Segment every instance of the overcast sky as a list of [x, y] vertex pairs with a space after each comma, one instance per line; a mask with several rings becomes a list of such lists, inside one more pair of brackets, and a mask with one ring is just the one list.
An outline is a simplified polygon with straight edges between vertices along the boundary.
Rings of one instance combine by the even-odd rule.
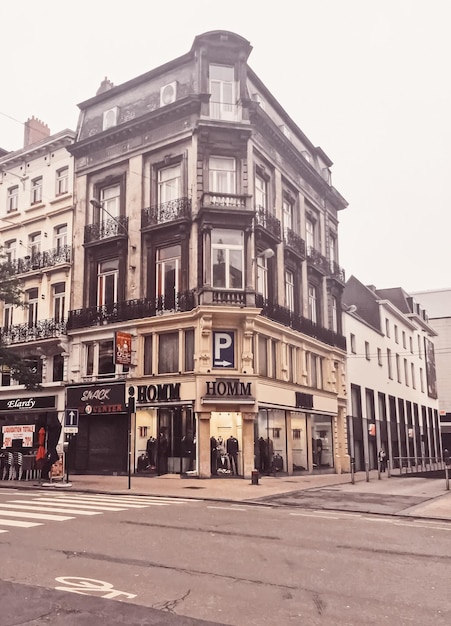
[[105, 75], [117, 85], [189, 51], [196, 35], [211, 30], [230, 30], [248, 39], [253, 47], [248, 63], [314, 144], [322, 147], [334, 163], [332, 183], [350, 204], [340, 215], [340, 263], [348, 275], [354, 274], [361, 282], [383, 288], [401, 286], [410, 291], [451, 287], [450, 266], [448, 259], [450, 220], [451, 71], [450, 0], [226, 0], [172, 0], [165, 2], [146, 0], [25, 0], [1, 4], [2, 67], [0, 77], [0, 146], [11, 151], [23, 147], [23, 122], [32, 114], [48, 124], [52, 133], [77, 126], [78, 103], [93, 96]]

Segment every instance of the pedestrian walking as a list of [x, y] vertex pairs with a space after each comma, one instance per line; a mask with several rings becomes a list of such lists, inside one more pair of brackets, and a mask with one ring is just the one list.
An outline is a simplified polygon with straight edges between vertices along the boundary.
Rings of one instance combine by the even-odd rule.
[[387, 463], [387, 457], [384, 449], [383, 448], [379, 451], [378, 458], [380, 465], [380, 469], [381, 473], [386, 471]]

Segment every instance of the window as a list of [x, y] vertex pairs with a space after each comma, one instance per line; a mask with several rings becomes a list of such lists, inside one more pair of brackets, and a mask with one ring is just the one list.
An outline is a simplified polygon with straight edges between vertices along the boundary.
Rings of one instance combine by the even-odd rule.
[[53, 317], [56, 322], [61, 322], [64, 320], [65, 310], [65, 283], [61, 282], [53, 285]]
[[323, 359], [319, 356], [315, 354], [308, 352], [307, 355], [307, 362], [309, 377], [309, 382], [310, 386], [316, 388], [321, 389], [323, 386], [323, 374], [322, 370], [323, 366]]
[[332, 329], [335, 333], [339, 333], [338, 316], [338, 302], [336, 297], [332, 295], [331, 302], [332, 324]]
[[308, 308], [309, 318], [313, 323], [318, 323], [318, 309], [317, 294], [317, 290], [315, 286], [309, 284], [308, 289]]
[[180, 163], [172, 166], [159, 169], [158, 172], [158, 204], [162, 204], [181, 198], [181, 168]]
[[293, 204], [286, 199], [284, 199], [282, 204], [282, 208], [283, 226], [285, 237], [287, 236], [288, 231], [293, 230]]
[[409, 377], [408, 364], [407, 359], [404, 359], [404, 372], [405, 382], [406, 386], [409, 386]]
[[424, 375], [423, 370], [424, 369], [420, 368], [420, 388], [422, 393], [424, 393]]
[[115, 376], [116, 367], [114, 361], [114, 342], [111, 340], [102, 341], [85, 344], [86, 368], [86, 376], [90, 377], [107, 378], [111, 378]]
[[64, 380], [64, 357], [58, 354], [53, 356], [53, 367], [52, 378], [53, 382], [62, 381]]
[[311, 253], [315, 248], [315, 223], [312, 219], [308, 218], [306, 220], [306, 246], [307, 254], [311, 254]]
[[388, 318], [385, 319], [385, 324], [386, 336], [389, 337], [390, 337], [390, 324]]
[[194, 371], [194, 329], [189, 329], [184, 331], [184, 372], [190, 372]]
[[335, 270], [335, 266], [337, 258], [337, 242], [336, 237], [330, 234], [329, 237], [329, 260], [331, 271], [334, 272]]
[[42, 187], [43, 181], [42, 177], [38, 177], [38, 178], [33, 179], [31, 183], [31, 204], [34, 204], [42, 202]]
[[14, 239], [5, 242], [4, 247], [5, 260], [9, 263], [13, 263], [16, 259], [16, 249], [17, 241]]
[[365, 356], [366, 360], [370, 360], [370, 346], [369, 342], [365, 341]]
[[422, 347], [421, 336], [419, 335], [417, 336], [418, 344], [418, 355], [421, 360], [422, 358]]
[[54, 228], [54, 236], [56, 252], [57, 254], [61, 254], [66, 248], [67, 244], [67, 225], [65, 224]]
[[293, 272], [289, 270], [285, 270], [285, 307], [294, 313], [294, 276]]
[[402, 331], [402, 344], [404, 349], [406, 349], [407, 345], [406, 347], [406, 335], [405, 331]]
[[117, 123], [119, 110], [118, 107], [113, 107], [103, 113], [103, 121], [102, 130], [106, 130], [110, 128], [115, 126]]
[[411, 377], [412, 385], [413, 389], [416, 389], [416, 383], [415, 372], [415, 368], [414, 363], [411, 363]]
[[94, 206], [94, 210], [100, 212], [99, 219], [93, 221], [103, 222], [112, 219], [118, 219], [120, 214], [120, 184], [110, 186], [100, 189], [100, 197], [101, 207], [97, 209]]
[[161, 308], [167, 310], [176, 309], [177, 295], [180, 290], [180, 283], [181, 249], [180, 245], [171, 246], [157, 249], [156, 256], [156, 292], [157, 298], [161, 299]]
[[97, 305], [101, 306], [117, 303], [118, 278], [118, 268], [119, 262], [116, 258], [108, 261], [103, 261], [98, 264], [97, 291]]
[[268, 209], [268, 197], [267, 180], [259, 174], [255, 174], [255, 204], [256, 208], [261, 209]]
[[143, 371], [144, 375], [151, 375], [153, 372], [152, 362], [153, 358], [153, 352], [152, 348], [153, 344], [153, 339], [152, 335], [144, 336], [144, 358]]
[[179, 334], [178, 332], [159, 334], [158, 367], [158, 374], [179, 372]]
[[410, 353], [411, 352], [413, 355], [413, 339], [411, 335], [409, 338]]
[[244, 235], [242, 231], [229, 230], [223, 229], [214, 229], [211, 234], [212, 256], [212, 279], [213, 287], [217, 288], [234, 289], [243, 289], [244, 247]]
[[392, 365], [392, 354], [390, 349], [387, 349], [387, 357], [388, 373], [388, 377], [391, 379], [393, 379]]
[[400, 384], [401, 380], [401, 375], [400, 358], [399, 354], [396, 354], [395, 356], [396, 368], [397, 376], [397, 380]]
[[69, 167], [65, 167], [60, 169], [56, 173], [56, 195], [60, 195], [68, 193], [69, 189], [68, 187], [69, 177]]
[[33, 288], [27, 291], [27, 297], [28, 325], [31, 327], [37, 326], [36, 325], [38, 317], [38, 288]]
[[0, 365], [1, 382], [1, 386], [10, 386], [11, 384], [11, 374], [10, 367], [7, 365], [2, 365], [1, 367]]
[[216, 119], [233, 120], [236, 118], [236, 108], [235, 104], [236, 100], [235, 91], [234, 70], [234, 66], [216, 65], [210, 65], [209, 69], [210, 77], [210, 91], [211, 95], [210, 102], [210, 116]]
[[98, 376], [100, 377], [109, 378], [115, 376], [114, 349], [114, 341], [100, 341], [98, 344]]
[[277, 354], [278, 342], [275, 340], [271, 339], [269, 343], [271, 352], [271, 377], [273, 378], [277, 378]]
[[398, 327], [395, 323], [394, 328], [394, 334], [395, 342], [398, 343], [399, 343], [398, 328]]
[[351, 333], [350, 336], [350, 344], [351, 352], [354, 354], [356, 354], [356, 340], [355, 335]]
[[268, 259], [260, 256], [258, 256], [256, 260], [257, 264], [257, 285], [256, 287], [257, 293], [261, 294], [265, 300], [268, 299]]
[[259, 335], [258, 338], [258, 374], [262, 376], [268, 376], [268, 341], [265, 336]]
[[295, 350], [294, 346], [290, 345], [287, 345], [287, 366], [288, 370], [287, 375], [289, 383], [290, 382], [294, 382], [295, 370], [294, 372], [295, 366]]
[[377, 351], [378, 365], [381, 366], [383, 365], [382, 360], [382, 350], [379, 348], [377, 348]]
[[11, 304], [5, 304], [4, 307], [4, 323], [3, 325], [5, 329], [6, 329], [13, 325], [13, 320], [14, 306]]
[[41, 233], [37, 232], [29, 235], [29, 247], [31, 255], [32, 262], [38, 258], [40, 254], [41, 246]]
[[7, 211], [8, 213], [13, 212], [18, 210], [18, 196], [19, 188], [17, 185], [12, 187], [8, 188], [7, 195]]
[[230, 194], [236, 194], [236, 166], [235, 159], [228, 157], [210, 157], [209, 162], [209, 187], [211, 192]]

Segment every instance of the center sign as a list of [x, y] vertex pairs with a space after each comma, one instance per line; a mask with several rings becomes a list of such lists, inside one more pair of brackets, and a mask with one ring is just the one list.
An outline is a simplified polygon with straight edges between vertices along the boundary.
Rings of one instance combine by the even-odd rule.
[[213, 331], [213, 368], [235, 368], [235, 331], [226, 331]]

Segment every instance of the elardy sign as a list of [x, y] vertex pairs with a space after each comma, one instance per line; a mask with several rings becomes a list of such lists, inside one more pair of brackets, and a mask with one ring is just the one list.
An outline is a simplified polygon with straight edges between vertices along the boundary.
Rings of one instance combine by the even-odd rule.
[[32, 396], [30, 397], [4, 399], [0, 400], [0, 411], [10, 411], [8, 412], [26, 411], [38, 409], [50, 409], [55, 408], [55, 396], [48, 396], [36, 397]]

